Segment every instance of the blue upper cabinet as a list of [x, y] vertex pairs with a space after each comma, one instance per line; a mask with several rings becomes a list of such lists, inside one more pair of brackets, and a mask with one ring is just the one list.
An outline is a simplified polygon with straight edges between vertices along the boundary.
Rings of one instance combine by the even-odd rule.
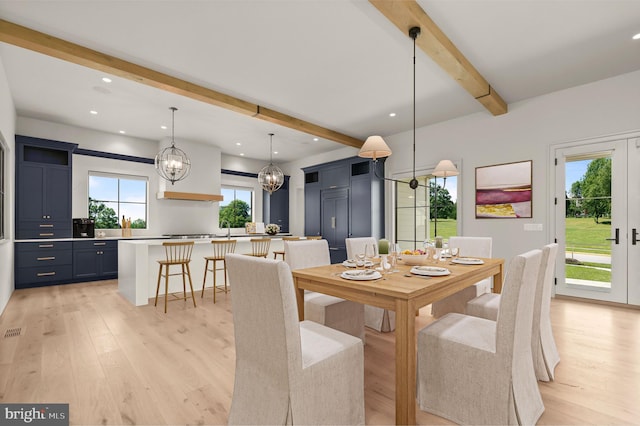
[[66, 238], [72, 236], [71, 182], [72, 172], [72, 152], [78, 146], [74, 144], [16, 135], [16, 239], [51, 238]]

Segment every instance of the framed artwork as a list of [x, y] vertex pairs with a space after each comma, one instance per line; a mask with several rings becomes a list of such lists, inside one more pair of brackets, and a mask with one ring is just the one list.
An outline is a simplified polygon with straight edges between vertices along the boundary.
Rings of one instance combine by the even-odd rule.
[[532, 218], [532, 160], [527, 161], [487, 166], [476, 168], [476, 218]]

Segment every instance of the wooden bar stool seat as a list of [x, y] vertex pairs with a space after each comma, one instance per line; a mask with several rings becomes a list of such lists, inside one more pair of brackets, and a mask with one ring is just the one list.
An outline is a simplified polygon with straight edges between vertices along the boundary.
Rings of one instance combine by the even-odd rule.
[[[281, 250], [275, 250], [273, 251], [274, 257], [272, 258], [276, 259], [278, 255], [282, 255], [282, 260], [285, 260], [285, 253], [284, 248]], [[286, 236], [282, 237], [283, 242], [284, 241], [296, 241], [300, 240], [300, 237], [296, 236]]]
[[268, 256], [271, 239], [269, 238], [252, 238], [250, 240], [252, 248], [252, 253], [244, 253], [247, 255], [258, 257], [262, 257], [266, 258]]
[[315, 236], [305, 236], [305, 239], [310, 240], [317, 240], [322, 239], [322, 236], [318, 235], [313, 235]]
[[[160, 285], [162, 276], [164, 275], [165, 281], [165, 296], [164, 311], [166, 314], [167, 310], [169, 276], [178, 275], [182, 275], [184, 301], [187, 301], [186, 288], [186, 281], [185, 276], [188, 277], [194, 307], [196, 307], [196, 303], [194, 295], [192, 282], [189, 265], [194, 244], [193, 240], [186, 242], [162, 242], [165, 249], [166, 259], [157, 261], [159, 264], [159, 269], [156, 293], [154, 306], [157, 306]], [[181, 272], [177, 273], [170, 273], [170, 266], [179, 266], [181, 267]]]
[[[212, 240], [211, 242], [213, 250], [213, 256], [204, 256], [205, 262], [205, 269], [201, 297], [204, 297], [204, 293], [206, 284], [207, 272], [211, 271], [213, 275], [213, 301], [216, 302], [216, 292], [220, 291], [226, 294], [228, 290], [227, 285], [227, 271], [225, 259], [225, 255], [228, 253], [234, 253], [236, 245], [236, 240]], [[217, 275], [215, 271], [224, 270], [224, 287], [218, 287], [216, 284]], [[222, 263], [222, 269], [217, 267], [218, 262]], [[208, 266], [211, 261], [211, 268]]]

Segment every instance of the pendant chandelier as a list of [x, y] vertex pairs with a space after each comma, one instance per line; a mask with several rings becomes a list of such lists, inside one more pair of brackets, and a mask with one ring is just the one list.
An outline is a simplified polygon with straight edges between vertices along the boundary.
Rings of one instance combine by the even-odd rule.
[[[409, 37], [413, 40], [413, 84], [412, 111], [413, 115], [412, 152], [412, 177], [409, 182], [389, 178], [377, 175], [376, 165], [379, 158], [384, 158], [389, 156], [393, 153], [381, 136], [370, 136], [362, 146], [358, 155], [365, 158], [372, 158], [374, 162], [374, 173], [378, 178], [390, 181], [396, 182], [408, 183], [409, 187], [415, 191], [419, 187], [426, 187], [416, 179], [416, 40], [421, 31], [420, 27], [411, 27], [408, 32]], [[457, 176], [458, 172], [454, 164], [449, 160], [442, 160], [433, 172], [433, 177], [444, 177], [446, 185], [446, 176]], [[414, 250], [417, 246], [417, 198], [414, 194], [414, 205], [413, 226], [414, 232]], [[437, 186], [436, 184], [435, 226], [434, 230], [437, 234]]]
[[270, 162], [268, 166], [263, 167], [260, 171], [258, 175], [258, 180], [263, 189], [271, 194], [279, 189], [283, 185], [284, 181], [284, 174], [280, 168], [272, 164], [272, 139], [274, 135], [273, 133], [269, 133], [270, 139]]
[[171, 146], [165, 148], [158, 153], [155, 158], [155, 168], [159, 175], [164, 179], [172, 183], [172, 185], [177, 181], [185, 179], [189, 174], [191, 166], [191, 161], [181, 149], [175, 147], [174, 130], [174, 118], [177, 108], [173, 107], [169, 107], [172, 112], [172, 125]]

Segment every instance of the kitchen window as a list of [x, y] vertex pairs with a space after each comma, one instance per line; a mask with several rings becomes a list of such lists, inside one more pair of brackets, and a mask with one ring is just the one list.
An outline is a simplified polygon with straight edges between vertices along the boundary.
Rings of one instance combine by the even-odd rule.
[[147, 204], [148, 182], [147, 177], [93, 172], [89, 172], [89, 217], [95, 220], [95, 229], [117, 229], [121, 227], [123, 218], [131, 221], [131, 228], [143, 229], [147, 228]]
[[228, 186], [221, 186], [221, 192], [225, 200], [219, 204], [219, 228], [244, 228], [246, 223], [253, 221], [253, 197], [254, 193], [252, 188], [248, 188]]

